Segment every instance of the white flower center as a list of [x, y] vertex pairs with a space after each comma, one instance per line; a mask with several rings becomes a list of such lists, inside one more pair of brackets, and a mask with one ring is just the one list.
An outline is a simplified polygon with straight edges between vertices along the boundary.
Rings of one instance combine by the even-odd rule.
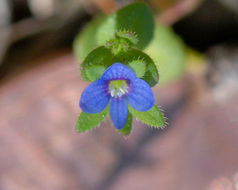
[[120, 97], [128, 92], [127, 88], [127, 84], [125, 80], [114, 80], [110, 82], [109, 85], [109, 91], [111, 95], [111, 97]]

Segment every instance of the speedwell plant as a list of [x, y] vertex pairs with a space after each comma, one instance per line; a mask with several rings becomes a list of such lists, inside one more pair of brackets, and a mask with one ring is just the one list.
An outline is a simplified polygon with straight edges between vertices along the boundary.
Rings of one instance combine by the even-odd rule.
[[[133, 116], [147, 125], [154, 127], [163, 127], [165, 123], [163, 115], [155, 104], [155, 99], [151, 87], [157, 84], [159, 78], [158, 71], [153, 61], [143, 50], [151, 40], [153, 36], [154, 26], [153, 17], [149, 8], [144, 3], [134, 3], [123, 8], [111, 15], [107, 16], [102, 16], [92, 21], [76, 38], [74, 44], [74, 51], [80, 64], [81, 76], [83, 80], [91, 82], [83, 91], [80, 98], [79, 105], [82, 111], [76, 124], [76, 130], [79, 132], [87, 131], [99, 125], [108, 114], [115, 129], [124, 135], [128, 135], [131, 130]], [[86, 47], [80, 44], [85, 44], [87, 40]]]

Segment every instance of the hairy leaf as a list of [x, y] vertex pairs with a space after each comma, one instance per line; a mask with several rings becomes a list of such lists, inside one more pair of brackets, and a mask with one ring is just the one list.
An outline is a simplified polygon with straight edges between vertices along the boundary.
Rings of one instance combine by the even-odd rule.
[[143, 61], [137, 60], [130, 62], [128, 65], [135, 73], [138, 78], [142, 78], [144, 76], [146, 68], [146, 65]]
[[119, 30], [121, 31], [117, 31], [116, 34], [117, 37], [126, 39], [127, 40], [133, 45], [136, 45], [138, 42], [137, 36], [135, 32], [133, 32], [125, 30]]
[[116, 56], [114, 59], [115, 62], [120, 62], [127, 65], [132, 62], [136, 60], [140, 60], [144, 63], [146, 64], [146, 69], [144, 74], [142, 78], [144, 80], [151, 86], [153, 86], [158, 83], [159, 77], [158, 72], [154, 62], [148, 55], [140, 50], [135, 49], [131, 49], [126, 52], [124, 52]]
[[76, 126], [75, 128], [77, 132], [84, 132], [92, 129], [101, 123], [106, 116], [108, 112], [108, 107], [101, 112], [94, 114], [88, 114], [84, 112], [81, 112], [76, 124]]
[[134, 3], [127, 6], [121, 9], [116, 12], [116, 29], [119, 30], [127, 30], [136, 33], [139, 41], [138, 42], [137, 47], [141, 49], [142, 49], [147, 46], [153, 37], [154, 27], [154, 22], [152, 13], [150, 9], [146, 4], [137, 2], [139, 3]]
[[155, 104], [151, 109], [145, 112], [140, 112], [135, 110], [130, 106], [128, 106], [129, 112], [135, 117], [142, 122], [150, 126], [154, 127], [158, 127], [162, 128], [165, 124], [165, 120], [162, 113], [161, 113], [159, 109]]
[[[103, 46], [101, 46], [97, 48], [90, 52], [81, 65], [81, 75], [83, 80], [88, 81], [95, 81], [98, 76], [102, 74], [103, 67], [106, 68], [112, 64], [113, 63], [112, 58], [113, 56], [110, 50], [107, 48]], [[91, 76], [92, 72], [98, 72], [96, 76]], [[95, 70], [96, 68], [100, 68], [97, 66], [101, 66], [100, 69], [96, 70]], [[93, 67], [95, 67], [95, 69], [94, 69]]]
[[104, 71], [105, 71], [106, 67], [101, 65], [96, 65], [94, 66], [93, 66], [89, 68], [88, 68], [87, 72], [87, 76], [90, 81], [95, 81], [99, 79]]

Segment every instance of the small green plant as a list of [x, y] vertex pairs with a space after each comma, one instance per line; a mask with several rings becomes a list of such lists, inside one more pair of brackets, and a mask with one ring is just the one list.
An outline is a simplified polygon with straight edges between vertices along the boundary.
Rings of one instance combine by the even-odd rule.
[[[76, 130], [79, 132], [85, 132], [97, 126], [109, 114], [113, 125], [121, 134], [126, 135], [130, 133], [132, 125], [132, 118], [135, 117], [142, 122], [150, 126], [160, 128], [165, 125], [165, 120], [159, 109], [154, 103], [154, 96], [150, 88], [157, 84], [159, 79], [159, 67], [148, 54], [159, 47], [153, 48], [155, 45], [154, 39], [159, 38], [154, 35], [154, 30], [157, 34], [158, 26], [155, 26], [152, 13], [148, 6], [143, 3], [134, 3], [122, 8], [108, 16], [101, 16], [90, 23], [76, 38], [74, 42], [74, 52], [80, 65], [81, 78], [86, 81], [92, 82], [83, 92], [80, 99], [80, 107], [82, 111], [76, 124]], [[172, 42], [173, 46], [183, 47], [180, 42], [176, 37], [176, 42]], [[172, 74], [172, 78], [180, 73], [174, 71], [175, 75]], [[184, 52], [178, 48], [181, 56]], [[161, 26], [162, 29], [167, 30], [166, 28]], [[184, 66], [176, 66], [182, 68]]]

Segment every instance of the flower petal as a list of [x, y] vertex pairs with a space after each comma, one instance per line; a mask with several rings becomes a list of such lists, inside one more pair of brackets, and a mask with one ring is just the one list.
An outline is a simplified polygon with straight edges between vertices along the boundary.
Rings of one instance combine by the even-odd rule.
[[121, 97], [123, 98], [111, 98], [109, 106], [109, 109], [110, 117], [115, 128], [118, 129], [122, 129], [126, 122], [127, 118], [127, 111], [128, 111], [127, 107], [127, 103], [125, 99], [125, 98]]
[[110, 98], [110, 95], [107, 91], [106, 83], [100, 80], [97, 80], [85, 88], [81, 96], [79, 105], [83, 112], [88, 113], [97, 113], [103, 110], [106, 106], [107, 105]]
[[144, 80], [137, 78], [135, 80], [131, 81], [130, 91], [129, 92], [126, 96], [128, 102], [132, 108], [138, 111], [145, 112], [143, 111], [147, 111], [153, 107], [154, 103], [154, 97], [152, 91], [150, 87]]
[[121, 79], [132, 80], [136, 78], [136, 76], [133, 71], [126, 66], [120, 63], [114, 63], [114, 64], [107, 68], [104, 72], [101, 77], [101, 79], [105, 81], [112, 80], [117, 80]]

